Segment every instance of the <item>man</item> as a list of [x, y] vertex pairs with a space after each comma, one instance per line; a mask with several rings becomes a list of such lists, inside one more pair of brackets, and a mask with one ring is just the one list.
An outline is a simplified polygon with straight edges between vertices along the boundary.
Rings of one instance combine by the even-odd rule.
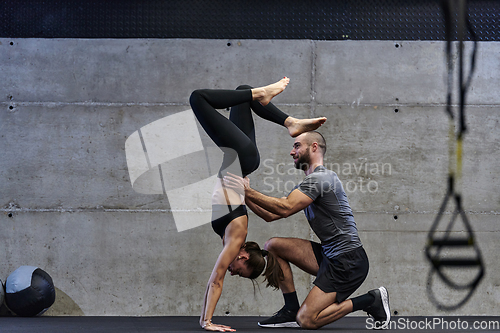
[[[287, 197], [279, 198], [270, 197], [250, 188], [248, 178], [229, 176], [224, 179], [235, 188], [244, 186], [246, 205], [258, 215], [268, 222], [287, 217], [303, 209], [311, 227], [321, 241], [321, 244], [297, 238], [272, 238], [266, 242], [265, 249], [275, 254], [278, 258], [283, 274], [280, 286], [285, 302], [284, 307], [273, 316], [258, 323], [262, 327], [300, 327], [308, 329], [316, 329], [335, 321], [354, 311], [363, 310], [373, 317], [377, 328], [386, 328], [390, 319], [389, 298], [386, 288], [382, 287], [370, 291], [366, 294], [351, 299], [347, 299], [364, 281], [368, 273], [368, 259], [360, 241], [352, 212], [340, 180], [334, 172], [326, 169], [323, 165], [326, 143], [324, 138], [319, 132], [311, 131], [297, 136], [290, 154], [293, 158], [295, 167], [304, 171], [306, 176], [302, 183], [296, 186]], [[290, 263], [315, 276], [314, 286], [301, 306], [297, 298]]]

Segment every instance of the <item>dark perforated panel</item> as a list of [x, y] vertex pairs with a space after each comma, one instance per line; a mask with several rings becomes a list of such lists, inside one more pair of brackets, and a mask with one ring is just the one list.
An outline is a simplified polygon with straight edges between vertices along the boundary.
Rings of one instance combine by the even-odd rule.
[[[218, 0], [187, 0], [83, 1], [79, 0], [39, 1], [10, 0], [0, 3], [0, 37], [83, 38], [195, 38], [218, 39], [262, 39], [367, 40], [445, 40], [443, 17], [439, 0], [318, 0], [314, 1], [294, 0], [258, 0], [252, 1], [238, 0], [234, 1]], [[470, 19], [480, 41], [500, 41], [500, 0], [469, 0]]]

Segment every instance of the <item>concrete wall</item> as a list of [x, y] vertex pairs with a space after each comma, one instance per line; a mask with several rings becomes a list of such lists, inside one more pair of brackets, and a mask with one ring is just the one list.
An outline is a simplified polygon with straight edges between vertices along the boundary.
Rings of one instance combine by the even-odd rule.
[[[356, 295], [385, 284], [390, 292], [392, 310], [402, 315], [440, 315], [426, 295], [426, 280], [429, 269], [423, 251], [429, 229], [445, 194], [448, 161], [447, 138], [448, 122], [444, 112], [445, 90], [444, 42], [241, 40], [130, 40], [0, 39], [0, 144], [3, 152], [0, 161], [0, 279], [5, 280], [19, 265], [36, 265], [50, 273], [57, 288], [57, 300], [47, 315], [199, 315], [206, 283], [222, 245], [208, 224], [178, 233], [166, 194], [140, 194], [131, 187], [125, 152], [125, 141], [134, 132], [153, 121], [189, 109], [188, 99], [191, 91], [198, 88], [233, 88], [243, 83], [255, 86], [271, 83], [286, 75], [292, 79], [290, 85], [274, 102], [286, 112], [297, 117], [328, 116], [328, 122], [321, 130], [329, 144], [326, 163], [338, 173], [347, 190], [361, 237], [371, 261], [370, 274]], [[496, 315], [500, 311], [499, 228], [498, 218], [500, 202], [498, 124], [500, 44], [480, 42], [476, 70], [468, 98], [467, 119], [469, 127], [464, 146], [464, 206], [471, 221], [487, 267], [486, 276], [471, 301], [453, 313]], [[280, 197], [303, 177], [293, 172], [289, 152], [293, 141], [282, 128], [256, 118], [257, 137], [262, 159], [261, 167], [250, 177], [254, 187], [268, 194]], [[227, 276], [216, 315], [268, 315], [282, 307], [281, 293], [261, 287], [255, 291], [250, 280]], [[251, 214], [248, 238], [263, 244], [271, 236], [292, 236], [314, 239], [302, 212], [288, 219], [267, 224]], [[311, 287], [311, 277], [296, 271], [297, 290], [302, 301]], [[453, 301], [457, 294], [436, 283], [438, 294]], [[204, 143], [210, 146], [210, 139], [199, 129]], [[190, 214], [196, 217], [196, 206]]]

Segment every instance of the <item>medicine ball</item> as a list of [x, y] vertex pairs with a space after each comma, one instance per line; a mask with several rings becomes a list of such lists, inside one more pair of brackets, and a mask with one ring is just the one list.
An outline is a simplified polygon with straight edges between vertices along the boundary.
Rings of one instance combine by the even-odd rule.
[[55, 302], [55, 288], [52, 279], [48, 273], [37, 267], [31, 266], [21, 266], [10, 275], [6, 281], [6, 286], [5, 301], [8, 308], [17, 315], [26, 317], [39, 315], [45, 312]]

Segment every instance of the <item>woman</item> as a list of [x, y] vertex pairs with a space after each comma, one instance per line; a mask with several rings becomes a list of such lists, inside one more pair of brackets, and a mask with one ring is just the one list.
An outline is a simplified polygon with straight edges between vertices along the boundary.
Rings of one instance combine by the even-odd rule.
[[[255, 280], [260, 275], [266, 266], [264, 256], [268, 258], [266, 271], [264, 275], [269, 285], [277, 288], [282, 272], [276, 258], [253, 242], [246, 242], [248, 217], [243, 195], [225, 187], [222, 179], [229, 172], [245, 177], [259, 167], [260, 158], [255, 139], [255, 131], [252, 115], [252, 109], [258, 116], [287, 128], [290, 135], [294, 137], [304, 132], [316, 129], [325, 122], [327, 118], [299, 119], [288, 116], [271, 103], [272, 98], [282, 92], [290, 82], [286, 77], [276, 83], [255, 89], [249, 86], [240, 86], [235, 90], [204, 89], [195, 91], [191, 94], [190, 103], [195, 115], [204, 129], [214, 142], [224, 153], [222, 165], [219, 171], [217, 181], [212, 198], [212, 228], [222, 238], [223, 248], [215, 264], [206, 289], [200, 322], [201, 327], [210, 331], [235, 331], [230, 327], [212, 323], [211, 320], [222, 291], [223, 281], [226, 272]], [[231, 107], [229, 120], [217, 112], [216, 109], [223, 109]]]

